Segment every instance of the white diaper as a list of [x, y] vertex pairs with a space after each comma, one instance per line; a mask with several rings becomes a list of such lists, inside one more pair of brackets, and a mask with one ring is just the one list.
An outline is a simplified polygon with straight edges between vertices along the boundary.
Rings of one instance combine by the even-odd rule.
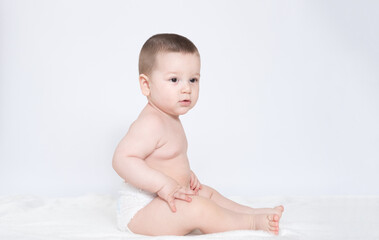
[[127, 226], [128, 224], [138, 211], [145, 207], [148, 204], [156, 197], [156, 195], [142, 190], [135, 187], [127, 183], [123, 183], [121, 188], [119, 191], [119, 197], [117, 207], [117, 220], [118, 228], [122, 231], [124, 231], [132, 233]]

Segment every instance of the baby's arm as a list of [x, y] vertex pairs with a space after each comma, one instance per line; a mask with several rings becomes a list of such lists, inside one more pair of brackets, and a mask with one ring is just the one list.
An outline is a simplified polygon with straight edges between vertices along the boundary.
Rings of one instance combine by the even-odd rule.
[[154, 193], [157, 193], [158, 196], [167, 201], [172, 211], [176, 211], [174, 200], [178, 199], [190, 202], [191, 198], [187, 195], [194, 195], [193, 191], [181, 186], [172, 178], [148, 166], [144, 161], [156, 148], [164, 131], [160, 118], [152, 117], [148, 119], [139, 119], [133, 123], [125, 137], [121, 141], [117, 147], [113, 159], [113, 167], [120, 177], [121, 177], [127, 182], [138, 188]]

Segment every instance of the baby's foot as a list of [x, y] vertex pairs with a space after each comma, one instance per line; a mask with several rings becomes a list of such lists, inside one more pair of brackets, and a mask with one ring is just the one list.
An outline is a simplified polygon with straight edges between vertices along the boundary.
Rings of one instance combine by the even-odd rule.
[[278, 217], [281, 218], [283, 211], [284, 213], [284, 208], [281, 204], [280, 206], [274, 207], [273, 209], [276, 214], [280, 216]]
[[277, 235], [279, 234], [279, 223], [280, 217], [276, 214], [257, 214], [255, 215], [250, 215], [250, 229], [253, 230], [263, 230], [274, 234]]
[[281, 217], [284, 210], [284, 207], [281, 205], [273, 208], [257, 208], [253, 209], [253, 214], [275, 214], [279, 216], [279, 221]]

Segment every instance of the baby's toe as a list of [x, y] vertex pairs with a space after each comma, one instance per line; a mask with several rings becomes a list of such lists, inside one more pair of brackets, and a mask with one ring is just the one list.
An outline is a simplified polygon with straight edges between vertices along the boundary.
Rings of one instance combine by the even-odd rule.
[[282, 212], [284, 211], [284, 207], [281, 205], [274, 208], [274, 209], [278, 210]]
[[279, 227], [270, 226], [269, 228], [269, 232], [276, 234], [278, 233], [279, 229]]
[[280, 218], [278, 215], [274, 214], [273, 215], [269, 215], [268, 217], [270, 221], [278, 222]]
[[271, 227], [278, 227], [279, 225], [279, 223], [278, 222], [270, 221], [269, 224]]

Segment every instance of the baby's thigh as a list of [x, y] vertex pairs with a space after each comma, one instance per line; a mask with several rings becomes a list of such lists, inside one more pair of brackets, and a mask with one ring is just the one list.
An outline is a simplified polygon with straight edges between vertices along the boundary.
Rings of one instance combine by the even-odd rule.
[[175, 200], [177, 210], [174, 214], [165, 201], [158, 197], [153, 200], [144, 208], [139, 211], [133, 218], [128, 225], [129, 228], [132, 232], [144, 235], [185, 235], [199, 227], [199, 218], [203, 213], [205, 208], [208, 208], [209, 200], [198, 196], [193, 196], [191, 202], [187, 202], [180, 200]]
[[[138, 212], [133, 218], [128, 225], [128, 228], [134, 233], [145, 235], [185, 235], [186, 233], [179, 224], [179, 220], [175, 221], [177, 214], [172, 213], [168, 205], [165, 201], [158, 197], [156, 197], [145, 207]], [[177, 205], [179, 200], [176, 201]]]

